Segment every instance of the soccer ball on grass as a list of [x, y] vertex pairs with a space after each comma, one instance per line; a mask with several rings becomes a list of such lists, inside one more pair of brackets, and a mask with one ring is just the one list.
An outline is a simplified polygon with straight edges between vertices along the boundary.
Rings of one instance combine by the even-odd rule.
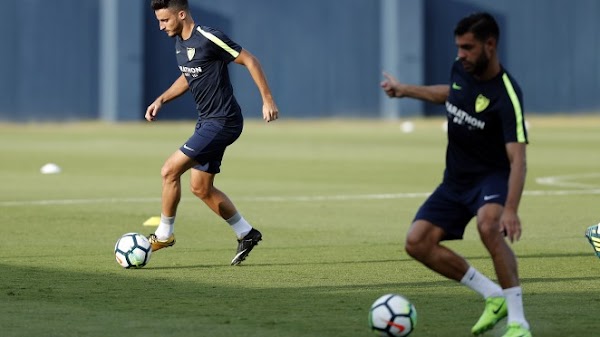
[[409, 335], [415, 328], [417, 321], [417, 313], [413, 304], [404, 297], [397, 294], [386, 294], [377, 299], [371, 306], [368, 319], [370, 328], [378, 335], [384, 337], [404, 337]]
[[150, 242], [146, 237], [138, 233], [126, 233], [116, 242], [114, 251], [117, 263], [118, 263], [125, 268], [140, 268], [144, 266], [149, 262], [152, 251]]

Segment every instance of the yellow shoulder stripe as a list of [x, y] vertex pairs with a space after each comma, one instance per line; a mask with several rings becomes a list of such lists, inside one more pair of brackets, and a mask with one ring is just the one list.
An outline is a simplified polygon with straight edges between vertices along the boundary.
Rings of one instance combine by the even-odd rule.
[[517, 135], [517, 141], [520, 143], [525, 143], [526, 141], [524, 126], [523, 117], [523, 113], [522, 108], [517, 95], [511, 82], [507, 74], [505, 72], [502, 77], [504, 84], [513, 105], [515, 115], [516, 119]]
[[199, 32], [208, 39], [223, 49], [230, 54], [235, 58], [239, 57], [239, 52], [233, 49], [228, 45], [216, 36], [209, 32], [203, 31], [199, 25], [197, 28], [198, 32]]

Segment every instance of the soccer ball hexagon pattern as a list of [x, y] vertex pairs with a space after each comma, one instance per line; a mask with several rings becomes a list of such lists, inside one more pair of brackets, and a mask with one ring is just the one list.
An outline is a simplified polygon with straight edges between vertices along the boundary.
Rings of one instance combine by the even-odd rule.
[[125, 268], [140, 268], [144, 266], [149, 262], [152, 251], [150, 242], [146, 237], [138, 233], [126, 233], [116, 242], [114, 252], [117, 263]]
[[372, 305], [369, 312], [369, 327], [378, 335], [384, 337], [404, 337], [409, 335], [415, 328], [417, 321], [417, 313], [413, 304], [403, 296], [396, 294], [386, 294], [377, 299]]

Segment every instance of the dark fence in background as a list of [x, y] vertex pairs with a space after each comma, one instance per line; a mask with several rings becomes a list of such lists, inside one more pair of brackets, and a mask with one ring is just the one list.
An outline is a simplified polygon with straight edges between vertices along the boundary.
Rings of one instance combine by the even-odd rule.
[[[385, 42], [380, 41], [382, 0], [328, 0], [282, 1], [260, 0], [203, 1], [191, 0], [192, 13], [198, 23], [219, 28], [261, 60], [280, 109], [286, 117], [302, 118], [325, 117], [376, 117], [381, 115], [381, 60]], [[449, 67], [456, 54], [452, 31], [458, 18], [477, 10], [488, 10], [496, 16], [501, 26], [500, 54], [503, 63], [518, 80], [525, 94], [525, 108], [530, 113], [572, 113], [600, 111], [600, 99], [600, 2], [594, 0], [565, 1], [561, 0], [508, 0], [495, 2], [484, 0], [412, 0], [424, 6], [421, 22], [425, 34], [415, 33], [415, 39], [423, 40], [424, 52], [423, 73], [426, 84], [445, 82], [449, 74]], [[103, 0], [53, 0], [3, 0], [0, 47], [0, 121], [85, 120], [103, 118], [99, 78], [103, 71], [101, 59], [101, 12]], [[135, 4], [143, 14], [143, 21], [127, 21], [127, 14], [118, 19], [117, 32], [125, 30], [132, 24], [143, 24], [143, 41], [141, 50], [143, 79], [139, 84], [142, 94], [132, 107], [128, 105], [125, 119], [142, 119], [145, 107], [178, 76], [172, 40], [159, 30], [153, 13], [146, 0], [126, 0]], [[261, 103], [259, 94], [246, 70], [238, 65], [230, 65], [237, 96], [248, 118], [261, 118]], [[179, 101], [168, 105], [163, 113], [174, 119], [193, 119], [196, 115], [191, 98], [187, 95]], [[439, 107], [426, 105], [421, 113], [433, 115], [443, 112]], [[400, 10], [397, 14], [399, 21], [414, 14]], [[119, 41], [118, 48], [128, 49], [128, 41]], [[119, 88], [118, 95], [127, 95], [127, 87]]]
[[99, 53], [98, 48], [99, 30], [98, 1], [56, 0], [52, 1], [14, 0], [3, 0], [1, 5], [0, 36], [0, 120], [22, 121], [37, 120], [66, 120], [93, 119], [98, 117], [98, 75]]

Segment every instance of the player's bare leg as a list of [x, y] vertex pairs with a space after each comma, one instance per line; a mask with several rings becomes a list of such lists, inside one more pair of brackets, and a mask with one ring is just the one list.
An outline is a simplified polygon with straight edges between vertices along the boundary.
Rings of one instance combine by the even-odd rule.
[[161, 170], [162, 182], [162, 198], [161, 221], [155, 233], [150, 235], [148, 238], [151, 243], [153, 252], [154, 251], [175, 245], [174, 226], [176, 211], [181, 198], [181, 175], [191, 168], [196, 163], [179, 150], [169, 157], [165, 162]]
[[191, 175], [191, 188], [193, 193], [199, 198], [214, 212], [228, 222], [231, 227], [235, 232], [238, 239], [238, 245], [236, 254], [230, 263], [233, 265], [237, 265], [244, 261], [250, 252], [262, 239], [262, 234], [258, 230], [254, 228], [243, 218], [227, 195], [214, 186], [214, 182], [215, 174], [209, 173], [193, 169]]
[[411, 227], [408, 234], [405, 248], [408, 254], [431, 269], [448, 278], [458, 281], [476, 291], [486, 298], [486, 310], [472, 329], [472, 333], [478, 335], [490, 329], [500, 320], [506, 316], [506, 307], [504, 298], [500, 287], [469, 265], [465, 259], [451, 250], [439, 244], [445, 235], [444, 230], [424, 220], [417, 220]]
[[221, 191], [214, 186], [214, 182], [215, 174], [209, 173], [194, 169], [191, 173], [191, 181], [190, 181], [192, 193], [202, 200], [211, 210], [224, 219], [228, 219], [235, 215], [237, 211], [233, 203], [226, 194]]
[[483, 323], [489, 326], [484, 329], [476, 329], [482, 325], [478, 323], [473, 327], [473, 333], [478, 334], [490, 329], [499, 320], [504, 316], [508, 315], [508, 328], [507, 336], [516, 333], [523, 333], [523, 336], [530, 336], [529, 325], [525, 318], [524, 313], [522, 299], [522, 291], [519, 282], [517, 262], [515, 255], [502, 234], [499, 223], [503, 208], [500, 204], [491, 203], [485, 205], [479, 209], [477, 216], [477, 225], [481, 240], [489, 252], [492, 258], [497, 277], [500, 284], [503, 289], [505, 305], [502, 307], [500, 301], [493, 306], [497, 310], [488, 310], [489, 303], [486, 302], [486, 308], [480, 319]]
[[460, 281], [470, 267], [466, 260], [451, 250], [440, 244], [445, 234], [443, 229], [423, 220], [417, 220], [412, 225], [406, 238], [405, 249], [408, 254], [431, 269], [448, 278], [453, 280]]
[[482, 242], [490, 253], [499, 282], [503, 289], [519, 286], [519, 283], [516, 258], [512, 250], [508, 245], [500, 229], [499, 222], [500, 216], [502, 212], [502, 206], [498, 204], [488, 204], [480, 208], [477, 215], [477, 226]]

